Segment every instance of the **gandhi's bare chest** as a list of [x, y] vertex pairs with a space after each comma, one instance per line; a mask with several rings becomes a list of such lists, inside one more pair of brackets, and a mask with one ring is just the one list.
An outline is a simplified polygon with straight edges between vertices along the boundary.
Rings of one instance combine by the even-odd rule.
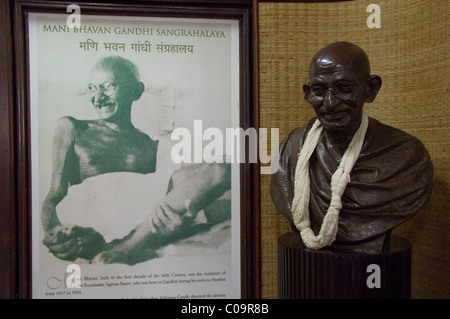
[[144, 172], [149, 169], [145, 167], [149, 160], [148, 148], [139, 136], [133, 136], [133, 134], [121, 134], [111, 130], [95, 127], [87, 129], [78, 135], [74, 144], [74, 150], [79, 161], [80, 171], [82, 178], [84, 178], [104, 173], [121, 171]]

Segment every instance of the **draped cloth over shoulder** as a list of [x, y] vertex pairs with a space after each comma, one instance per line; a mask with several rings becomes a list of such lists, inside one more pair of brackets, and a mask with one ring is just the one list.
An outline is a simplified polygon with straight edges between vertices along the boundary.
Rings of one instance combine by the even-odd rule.
[[[429, 155], [422, 143], [413, 136], [369, 118], [369, 124], [362, 150], [351, 173], [351, 178], [342, 197], [342, 206], [339, 217], [336, 239], [332, 246], [368, 243], [390, 233], [392, 229], [413, 217], [431, 196], [433, 168]], [[342, 156], [335, 148], [331, 147], [332, 143], [326, 133], [322, 132], [315, 150], [310, 158], [309, 168], [310, 180], [310, 200], [309, 205], [311, 228], [315, 234], [319, 232], [331, 199], [330, 181], [331, 177], [338, 167]], [[307, 134], [314, 122], [315, 117], [305, 126], [294, 130], [288, 135], [280, 146], [278, 170], [271, 178], [270, 189], [272, 200], [277, 210], [292, 222], [292, 201], [294, 197], [294, 176], [299, 153], [304, 143]]]

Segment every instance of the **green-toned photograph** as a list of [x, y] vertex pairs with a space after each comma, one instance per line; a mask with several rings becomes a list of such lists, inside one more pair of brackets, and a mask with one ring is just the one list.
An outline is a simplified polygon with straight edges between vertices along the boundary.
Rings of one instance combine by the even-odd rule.
[[[195, 137], [200, 122], [202, 129], [212, 128], [222, 130], [239, 126], [239, 25], [237, 21], [229, 20], [102, 16], [85, 15], [78, 26], [68, 24], [67, 15], [32, 13], [29, 18], [31, 131], [32, 145], [33, 295], [38, 298], [240, 298], [240, 286], [240, 223], [239, 173], [238, 164], [228, 160], [223, 148], [217, 148], [207, 157], [203, 149], [211, 141]], [[178, 129], [192, 132], [192, 136], [172, 134]]]

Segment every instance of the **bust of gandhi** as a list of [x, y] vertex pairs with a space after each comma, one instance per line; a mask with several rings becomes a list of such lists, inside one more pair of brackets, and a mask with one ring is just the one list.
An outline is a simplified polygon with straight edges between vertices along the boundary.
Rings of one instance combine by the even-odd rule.
[[320, 249], [325, 247], [358, 250], [382, 251], [388, 244], [391, 231], [414, 216], [424, 205], [431, 195], [433, 174], [433, 167], [428, 152], [418, 139], [400, 130], [383, 124], [367, 115], [363, 110], [363, 104], [373, 102], [383, 83], [378, 75], [371, 75], [369, 59], [361, 47], [345, 42], [336, 42], [325, 47], [315, 54], [310, 63], [309, 74], [310, 83], [302, 85], [305, 97], [317, 115], [304, 126], [294, 129], [280, 145], [278, 171], [271, 176], [270, 193], [276, 209], [290, 221], [294, 232], [300, 235], [306, 247], [313, 249]]

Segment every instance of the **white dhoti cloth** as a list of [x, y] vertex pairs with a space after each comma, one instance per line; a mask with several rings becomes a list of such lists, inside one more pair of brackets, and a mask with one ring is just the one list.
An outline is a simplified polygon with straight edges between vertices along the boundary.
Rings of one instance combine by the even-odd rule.
[[179, 166], [173, 164], [166, 146], [160, 143], [158, 155], [156, 172], [147, 174], [124, 172], [107, 173], [86, 179], [80, 184], [69, 187], [67, 195], [57, 206], [57, 215], [62, 225], [76, 225], [84, 227], [90, 227], [102, 234], [106, 242], [122, 238], [130, 233], [136, 226], [142, 222], [155, 211], [155, 206], [164, 199], [172, 172]]

